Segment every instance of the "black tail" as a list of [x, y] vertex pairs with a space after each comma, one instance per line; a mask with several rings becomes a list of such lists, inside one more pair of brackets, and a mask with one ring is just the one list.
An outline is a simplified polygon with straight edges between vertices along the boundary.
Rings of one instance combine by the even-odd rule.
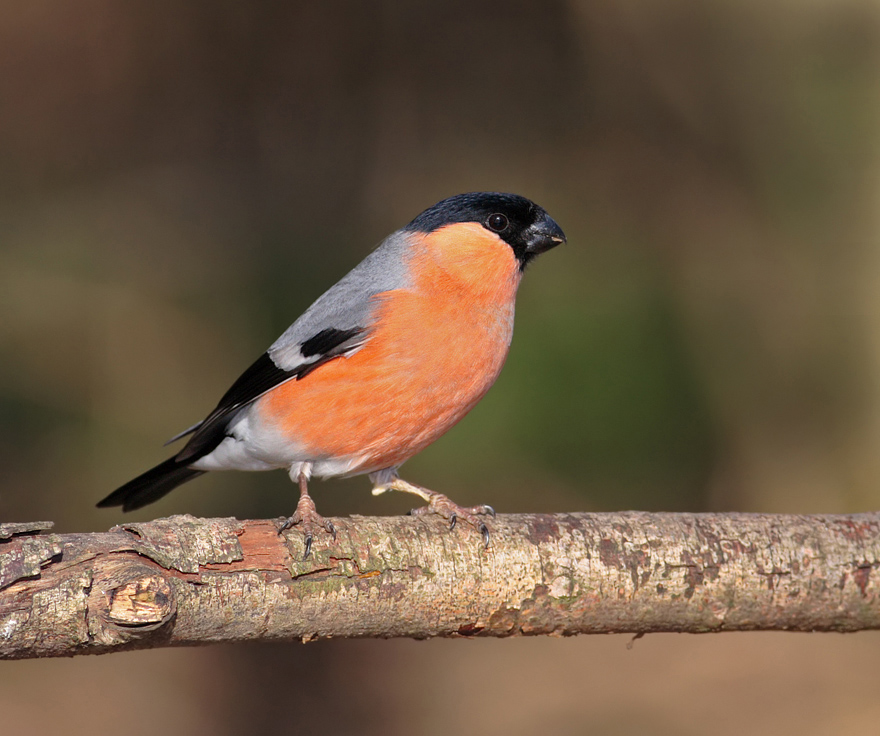
[[202, 474], [207, 471], [195, 470], [177, 462], [175, 458], [171, 458], [123, 485], [97, 504], [97, 507], [107, 507], [122, 506], [122, 510], [126, 512], [140, 508], [156, 501], [180, 485]]

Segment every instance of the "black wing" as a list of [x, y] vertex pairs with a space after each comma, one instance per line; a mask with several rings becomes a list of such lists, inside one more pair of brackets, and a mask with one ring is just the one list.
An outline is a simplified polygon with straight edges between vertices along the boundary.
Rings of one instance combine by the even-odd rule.
[[289, 380], [300, 380], [325, 363], [342, 356], [362, 343], [366, 328], [356, 327], [344, 330], [329, 328], [320, 331], [302, 344], [300, 350], [304, 360], [294, 368], [286, 369], [279, 367], [268, 352], [260, 356], [233, 384], [223, 396], [217, 406], [204, 421], [181, 434], [178, 438], [192, 432], [193, 436], [175, 458], [178, 463], [190, 463], [211, 452], [225, 438], [228, 422], [233, 414], [268, 391]]

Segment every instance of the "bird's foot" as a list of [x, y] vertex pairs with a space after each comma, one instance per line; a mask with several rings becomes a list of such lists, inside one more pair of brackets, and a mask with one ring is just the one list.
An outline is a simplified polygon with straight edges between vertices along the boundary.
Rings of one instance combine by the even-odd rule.
[[496, 514], [493, 508], [488, 505], [480, 505], [469, 507], [462, 507], [452, 501], [443, 494], [431, 491], [427, 506], [416, 508], [409, 513], [413, 516], [420, 516], [430, 514], [436, 514], [449, 521], [450, 530], [454, 529], [458, 521], [463, 521], [472, 526], [480, 532], [485, 547], [488, 548], [490, 540], [489, 528], [479, 516], [490, 516], [494, 518]]
[[332, 522], [318, 514], [313, 499], [309, 495], [305, 494], [300, 497], [296, 510], [293, 515], [284, 522], [279, 529], [279, 534], [290, 528], [296, 527], [302, 532], [305, 538], [305, 549], [303, 559], [307, 559], [310, 555], [314, 536], [323, 531], [331, 535], [336, 541], [336, 529]]

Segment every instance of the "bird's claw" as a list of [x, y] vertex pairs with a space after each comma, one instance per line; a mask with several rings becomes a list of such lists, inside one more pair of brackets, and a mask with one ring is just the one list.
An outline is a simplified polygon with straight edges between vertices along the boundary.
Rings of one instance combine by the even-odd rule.
[[299, 501], [296, 511], [279, 527], [279, 534], [295, 526], [300, 528], [304, 536], [304, 560], [310, 556], [314, 537], [321, 531], [330, 534], [335, 542], [337, 538], [337, 531], [334, 524], [317, 513], [311, 497], [303, 496]]
[[411, 510], [408, 515], [417, 516], [431, 514], [436, 514], [449, 521], [449, 531], [454, 530], [460, 520], [469, 524], [480, 532], [485, 548], [488, 548], [490, 541], [490, 535], [488, 527], [478, 516], [482, 515], [491, 516], [493, 519], [496, 515], [495, 510], [489, 505], [480, 505], [472, 507], [462, 507], [456, 504], [443, 494], [437, 493], [429, 498], [428, 505]]
[[490, 541], [490, 537], [489, 532], [487, 525], [484, 523], [480, 525], [480, 530], [481, 534], [484, 544], [484, 548], [488, 549]]

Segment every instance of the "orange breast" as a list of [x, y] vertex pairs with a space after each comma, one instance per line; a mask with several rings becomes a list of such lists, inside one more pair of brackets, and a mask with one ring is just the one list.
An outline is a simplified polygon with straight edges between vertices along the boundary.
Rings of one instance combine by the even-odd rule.
[[290, 381], [267, 394], [256, 404], [261, 420], [272, 423], [298, 447], [304, 447], [312, 460], [332, 458], [361, 458], [352, 472], [366, 472], [398, 465], [428, 445], [462, 418], [489, 389], [503, 366], [512, 336], [515, 294], [521, 275], [510, 246], [476, 224], [456, 224], [436, 231], [414, 247], [410, 264], [412, 287], [377, 295], [377, 322], [370, 341], [354, 355], [329, 362], [298, 381]]

